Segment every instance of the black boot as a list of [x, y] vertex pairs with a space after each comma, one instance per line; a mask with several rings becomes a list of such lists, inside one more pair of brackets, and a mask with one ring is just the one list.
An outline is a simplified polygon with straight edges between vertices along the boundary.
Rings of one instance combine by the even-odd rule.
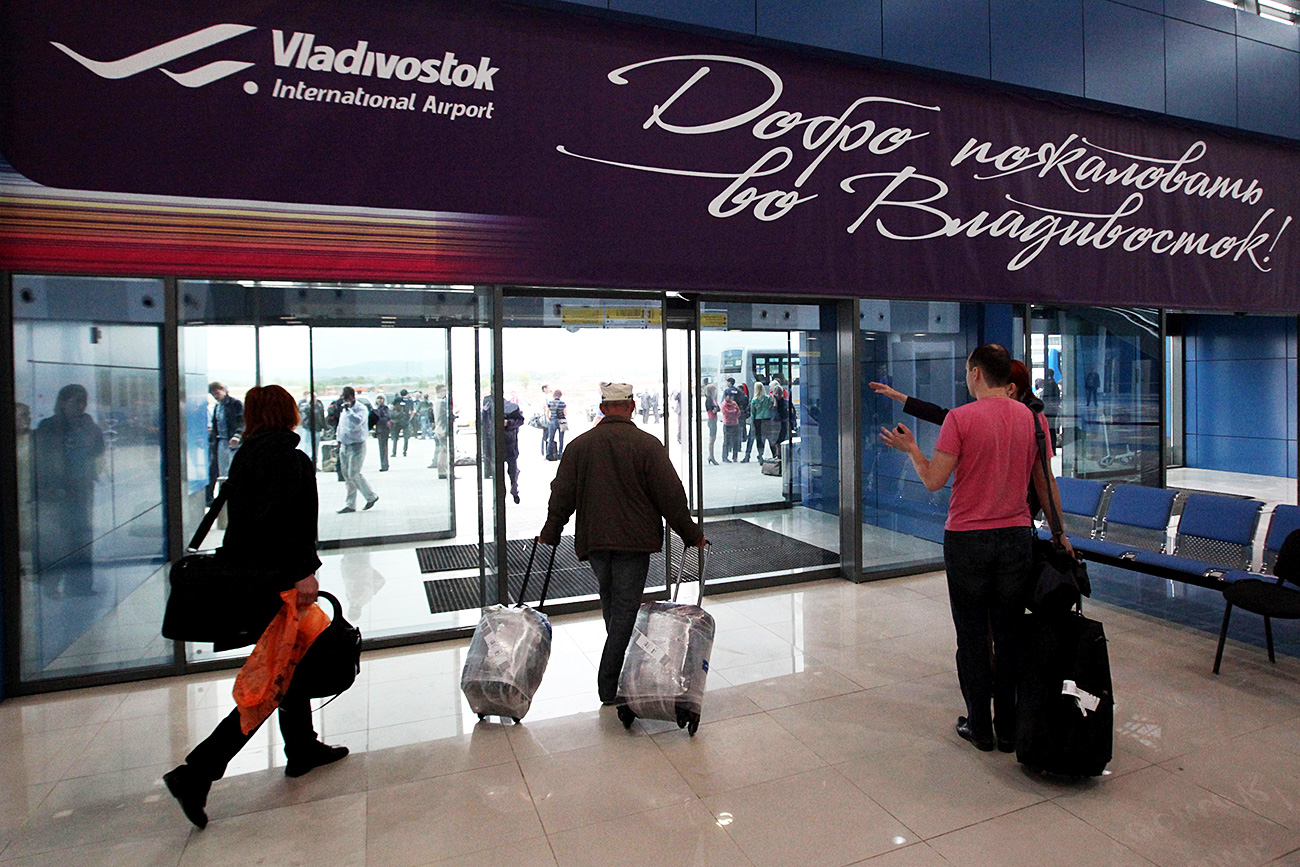
[[312, 741], [310, 745], [304, 748], [294, 750], [291, 755], [286, 749], [288, 760], [285, 770], [285, 776], [297, 778], [304, 775], [317, 767], [335, 762], [349, 755], [349, 749], [345, 746], [335, 746], [327, 745], [319, 741]]
[[162, 776], [168, 790], [179, 803], [186, 817], [200, 830], [204, 829], [208, 823], [208, 817], [205, 811], [206, 799], [213, 781], [202, 778], [194, 768], [185, 763]]

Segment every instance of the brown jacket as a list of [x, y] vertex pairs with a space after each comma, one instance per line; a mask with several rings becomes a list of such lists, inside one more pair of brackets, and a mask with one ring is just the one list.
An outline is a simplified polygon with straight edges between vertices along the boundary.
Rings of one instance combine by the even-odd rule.
[[665, 448], [655, 437], [638, 429], [630, 419], [606, 417], [591, 430], [573, 439], [566, 447], [551, 488], [547, 521], [539, 537], [545, 543], [559, 545], [562, 529], [576, 509], [575, 550], [579, 559], [588, 559], [589, 552], [603, 550], [654, 552], [662, 550], [663, 517], [688, 545], [696, 543], [704, 533], [691, 518], [685, 491]]

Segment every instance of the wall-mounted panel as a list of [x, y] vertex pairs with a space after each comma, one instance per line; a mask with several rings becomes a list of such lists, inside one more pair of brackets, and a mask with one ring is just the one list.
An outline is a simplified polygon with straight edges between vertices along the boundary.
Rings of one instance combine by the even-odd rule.
[[1199, 362], [1197, 399], [1198, 433], [1204, 436], [1235, 435], [1256, 439], [1286, 440], [1287, 436], [1288, 377], [1285, 361], [1235, 361]]
[[1164, 0], [1164, 13], [1167, 17], [1232, 34], [1236, 33], [1237, 13], [1235, 9], [1202, 0]]
[[1292, 51], [1300, 51], [1300, 28], [1280, 22], [1274, 21], [1255, 14], [1239, 11], [1236, 13], [1237, 23], [1237, 35]]
[[881, 0], [757, 0], [757, 36], [868, 56], [879, 57], [881, 52]]
[[1172, 19], [1166, 19], [1166, 111], [1172, 115], [1228, 126], [1235, 125], [1237, 120], [1236, 104], [1237, 90], [1236, 55], [1236, 36]]
[[1080, 96], [1084, 95], [1083, 0], [990, 0], [991, 34], [991, 77], [995, 80], [1055, 92]]
[[1216, 470], [1226, 472], [1283, 477], [1288, 477], [1288, 444], [1284, 439], [1266, 440], [1228, 436], [1202, 436], [1198, 438], [1196, 468]]
[[1156, 112], [1165, 111], [1164, 75], [1165, 74], [1164, 17], [1105, 0], [1084, 0], [1085, 97]]
[[884, 0], [882, 9], [883, 21], [882, 55], [889, 60], [977, 77], [987, 78], [990, 74], [989, 0]]
[[1300, 53], [1238, 37], [1237, 42], [1237, 59], [1238, 77], [1237, 100], [1238, 106], [1237, 123], [1241, 128], [1291, 138], [1300, 137]]
[[711, 0], [705, 4], [692, 0], [609, 0], [609, 10], [635, 14], [749, 35], [755, 32], [755, 10], [753, 0]]

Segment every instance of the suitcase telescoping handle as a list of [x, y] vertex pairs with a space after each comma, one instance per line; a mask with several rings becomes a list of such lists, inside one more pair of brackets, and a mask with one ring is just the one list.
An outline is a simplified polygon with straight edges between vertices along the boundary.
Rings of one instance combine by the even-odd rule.
[[[522, 607], [525, 601], [527, 589], [539, 540], [534, 538], [529, 557], [522, 586], [519, 595], [516, 607]], [[543, 607], [547, 596], [551, 579], [555, 557], [559, 545], [552, 547], [540, 597], [537, 605], [539, 609]]]
[[[698, 604], [702, 607], [705, 585], [705, 579], [708, 549], [708, 544], [703, 548], [696, 548], [698, 572], [697, 578], [699, 585]], [[675, 573], [672, 590], [672, 601], [677, 602], [678, 594], [684, 575], [688, 551], [695, 546], [684, 546], [682, 556]]]

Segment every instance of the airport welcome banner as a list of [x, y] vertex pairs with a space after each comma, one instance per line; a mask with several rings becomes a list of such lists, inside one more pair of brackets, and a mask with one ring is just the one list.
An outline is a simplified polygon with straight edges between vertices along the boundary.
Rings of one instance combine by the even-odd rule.
[[945, 80], [603, 19], [482, 0], [356, 4], [146, 0], [113, 8], [78, 0], [9, 0], [0, 23], [0, 266], [11, 270], [543, 284], [555, 286], [739, 291], [1275, 311], [1296, 310], [1300, 150], [1152, 119], [1128, 117]]

